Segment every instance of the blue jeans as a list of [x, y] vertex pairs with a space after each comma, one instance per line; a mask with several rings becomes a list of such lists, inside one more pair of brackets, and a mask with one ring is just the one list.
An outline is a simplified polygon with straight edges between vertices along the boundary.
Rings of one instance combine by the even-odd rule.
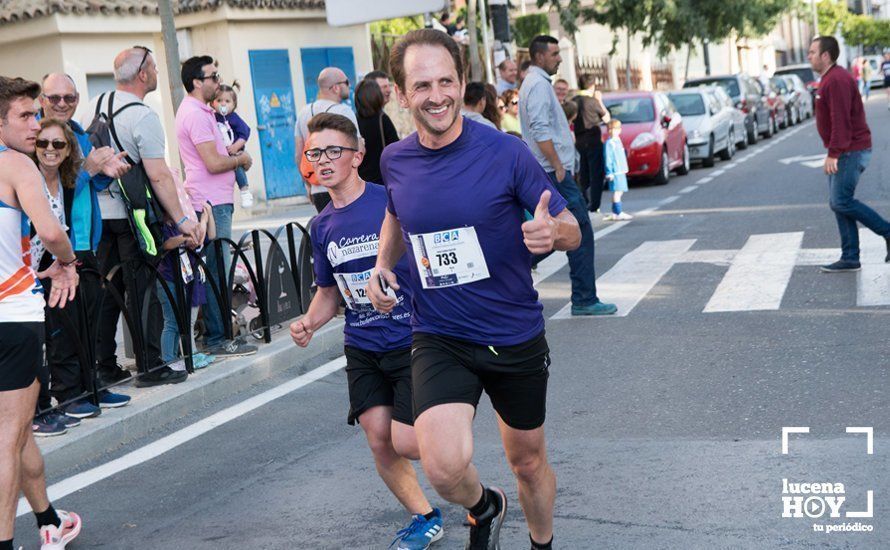
[[[165, 363], [169, 363], [178, 357], [180, 348], [179, 343], [179, 329], [173, 304], [168, 298], [164, 290], [160, 281], [155, 281], [157, 296], [162, 308], [163, 316], [163, 328], [161, 334], [161, 360]], [[175, 290], [172, 281], [168, 281], [168, 287], [173, 294], [175, 299]]]
[[[594, 264], [595, 251], [593, 230], [590, 221], [586, 202], [582, 196], [579, 188], [570, 172], [566, 172], [566, 176], [562, 182], [557, 182], [555, 172], [548, 172], [548, 175], [558, 191], [568, 203], [567, 208], [576, 218], [580, 228], [582, 239], [578, 249], [567, 252], [570, 269], [570, 277], [572, 289], [571, 301], [574, 306], [587, 306], [595, 304], [598, 300], [596, 289], [596, 278]], [[536, 262], [541, 261], [546, 255], [535, 257]]]
[[838, 158], [838, 173], [829, 176], [830, 198], [830, 206], [836, 217], [840, 235], [843, 261], [859, 262], [860, 258], [859, 240], [857, 222], [861, 223], [866, 227], [882, 237], [890, 237], [890, 223], [865, 204], [853, 198], [861, 174], [868, 166], [871, 156], [871, 150], [845, 152]]
[[[220, 311], [218, 304], [212, 291], [209, 290], [207, 303], [203, 308], [203, 317], [206, 329], [205, 344], [208, 348], [222, 344], [225, 338], [224, 333], [224, 319], [230, 323], [230, 314], [223, 316]], [[208, 245], [205, 260], [209, 271], [208, 276], [213, 277], [221, 293], [228, 283], [228, 270], [231, 262], [228, 245], [222, 245], [224, 272], [218, 273], [216, 267], [216, 254], [215, 247]], [[234, 208], [232, 203], [212, 206], [217, 238], [231, 238], [232, 232], [232, 219]]]
[[243, 167], [237, 167], [235, 170], [235, 175], [236, 183], [240, 190], [248, 189], [248, 180], [245, 171]]

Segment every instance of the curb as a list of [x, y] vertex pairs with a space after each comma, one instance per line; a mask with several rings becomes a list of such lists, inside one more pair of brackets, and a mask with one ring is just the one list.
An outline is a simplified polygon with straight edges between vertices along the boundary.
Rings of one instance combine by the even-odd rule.
[[58, 437], [37, 439], [48, 472], [62, 472], [84, 462], [113, 451], [174, 421], [295, 367], [303, 374], [320, 358], [332, 358], [342, 354], [343, 345], [342, 320], [336, 320], [314, 335], [312, 342], [306, 349], [294, 345], [286, 328], [274, 336], [271, 344], [260, 344], [258, 352], [253, 356], [233, 358], [194, 373], [184, 383], [146, 388], [137, 388], [128, 383], [116, 387], [119, 391], [132, 397], [131, 404], [117, 409], [103, 409], [102, 416], [83, 420], [81, 425]]

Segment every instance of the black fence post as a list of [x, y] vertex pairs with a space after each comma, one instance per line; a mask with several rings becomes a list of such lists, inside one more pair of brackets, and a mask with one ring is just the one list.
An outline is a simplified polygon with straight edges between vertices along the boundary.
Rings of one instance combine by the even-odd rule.
[[[256, 268], [256, 272], [257, 286], [256, 291], [259, 308], [261, 324], [263, 328], [263, 341], [267, 343], [271, 343], [271, 331], [269, 326], [268, 297], [268, 289], [266, 284], [265, 269], [262, 260], [262, 251], [260, 245], [260, 232], [254, 229], [251, 234], [254, 251], [254, 257]], [[271, 243], [275, 243], [274, 238]]]

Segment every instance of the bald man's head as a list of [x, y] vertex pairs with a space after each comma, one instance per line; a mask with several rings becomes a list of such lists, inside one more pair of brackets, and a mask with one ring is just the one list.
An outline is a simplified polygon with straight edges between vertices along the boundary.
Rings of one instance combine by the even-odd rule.
[[153, 91], [157, 88], [157, 68], [154, 57], [149, 49], [142, 47], [133, 47], [122, 51], [114, 58], [114, 77], [117, 84], [144, 88], [144, 94]]
[[349, 81], [347, 76], [341, 69], [334, 67], [329, 67], [322, 70], [319, 74], [317, 80], [319, 91], [319, 97], [339, 102], [349, 97]]
[[38, 99], [46, 117], [66, 122], [72, 118], [79, 102], [79, 96], [73, 80], [69, 75], [62, 73], [50, 73], [44, 77], [42, 84], [42, 92]]

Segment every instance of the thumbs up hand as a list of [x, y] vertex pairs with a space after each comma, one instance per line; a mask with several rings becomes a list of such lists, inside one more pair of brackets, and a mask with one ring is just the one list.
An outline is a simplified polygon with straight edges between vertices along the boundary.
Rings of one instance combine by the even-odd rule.
[[524, 242], [529, 250], [534, 254], [542, 254], [552, 251], [557, 237], [557, 224], [549, 213], [549, 204], [551, 196], [551, 191], [545, 190], [542, 194], [535, 211], [533, 219], [525, 222], [521, 226], [523, 233]]

